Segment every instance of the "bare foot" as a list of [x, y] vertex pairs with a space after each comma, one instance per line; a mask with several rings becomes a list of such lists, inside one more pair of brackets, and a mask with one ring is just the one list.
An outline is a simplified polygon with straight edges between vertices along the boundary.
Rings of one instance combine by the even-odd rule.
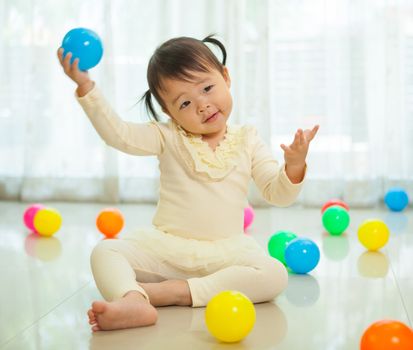
[[88, 310], [89, 323], [92, 325], [92, 331], [109, 330], [131, 328], [147, 326], [157, 323], [157, 310], [145, 299], [141, 293], [137, 292], [130, 292], [121, 299], [112, 302], [100, 301], [96, 301], [92, 303], [92, 308]]

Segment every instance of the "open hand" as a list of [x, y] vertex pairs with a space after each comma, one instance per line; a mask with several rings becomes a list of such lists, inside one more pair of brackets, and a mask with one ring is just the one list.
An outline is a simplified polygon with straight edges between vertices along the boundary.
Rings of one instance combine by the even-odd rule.
[[312, 141], [316, 134], [319, 128], [319, 124], [310, 129], [303, 130], [299, 128], [295, 134], [293, 142], [288, 147], [284, 144], [280, 145], [284, 152], [284, 156], [285, 162], [288, 167], [302, 167], [305, 165], [305, 161], [308, 151], [310, 142]]

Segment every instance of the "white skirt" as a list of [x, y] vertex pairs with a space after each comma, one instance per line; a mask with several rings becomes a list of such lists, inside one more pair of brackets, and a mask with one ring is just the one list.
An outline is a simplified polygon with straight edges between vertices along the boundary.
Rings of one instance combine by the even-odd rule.
[[123, 238], [127, 240], [132, 240], [138, 243], [139, 247], [151, 254], [156, 256], [160, 261], [165, 262], [175, 267], [188, 272], [192, 272], [202, 270], [213, 270], [234, 264], [240, 257], [251, 254], [265, 254], [264, 249], [251, 237], [241, 233], [228, 238], [210, 241], [191, 239], [181, 237], [163, 232], [152, 227], [135, 230]]

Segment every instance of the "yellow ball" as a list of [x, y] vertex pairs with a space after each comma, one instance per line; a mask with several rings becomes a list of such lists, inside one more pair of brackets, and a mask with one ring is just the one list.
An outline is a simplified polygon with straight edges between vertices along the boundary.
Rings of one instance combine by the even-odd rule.
[[38, 210], [35, 216], [33, 221], [36, 232], [43, 236], [51, 236], [58, 231], [62, 223], [62, 219], [60, 213], [56, 210], [52, 208], [44, 208], [39, 210]]
[[239, 341], [246, 337], [253, 328], [256, 318], [254, 305], [243, 293], [236, 291], [224, 291], [219, 293], [208, 302], [205, 313], [205, 319], [208, 330], [213, 336], [222, 341], [230, 343]]
[[363, 222], [360, 226], [358, 230], [358, 238], [361, 243], [369, 250], [374, 251], [379, 249], [383, 247], [388, 241], [390, 235], [390, 231], [384, 222], [380, 220], [376, 219], [371, 219]]

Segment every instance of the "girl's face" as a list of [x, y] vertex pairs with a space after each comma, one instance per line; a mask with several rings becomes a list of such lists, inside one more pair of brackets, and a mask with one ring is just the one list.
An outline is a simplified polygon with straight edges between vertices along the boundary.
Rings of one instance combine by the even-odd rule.
[[163, 111], [188, 132], [195, 134], [200, 134], [206, 137], [211, 137], [225, 133], [226, 127], [226, 122], [232, 110], [232, 98], [230, 92], [230, 79], [227, 68], [225, 67], [222, 75], [217, 69], [212, 69], [208, 72], [190, 72], [195, 78], [191, 81], [174, 80], [168, 79], [163, 81], [164, 90], [159, 93], [166, 107]]

